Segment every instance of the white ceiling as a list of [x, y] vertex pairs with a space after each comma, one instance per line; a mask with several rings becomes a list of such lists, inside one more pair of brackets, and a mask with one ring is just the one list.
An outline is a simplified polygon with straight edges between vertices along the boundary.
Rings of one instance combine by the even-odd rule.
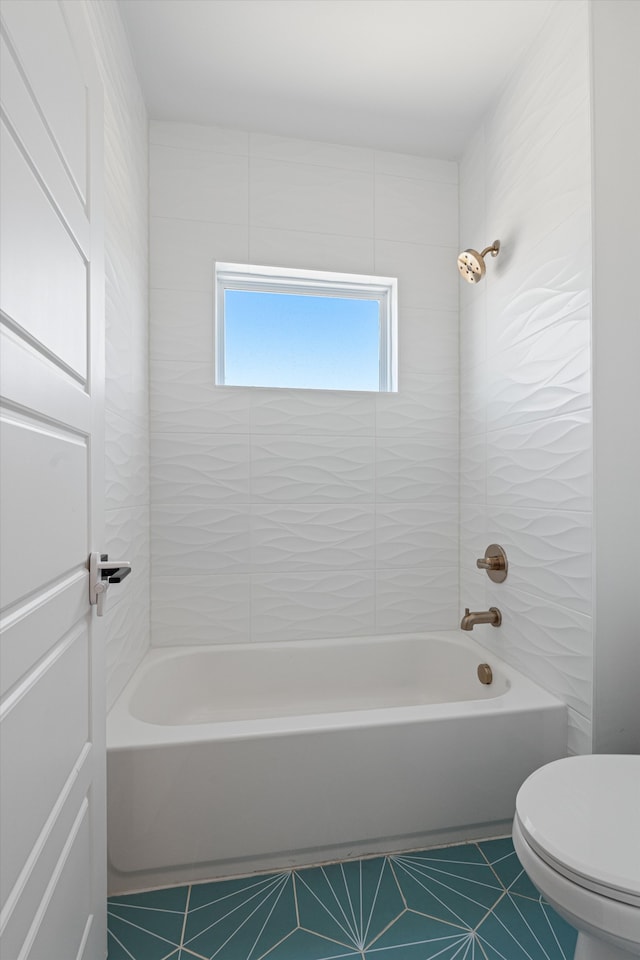
[[323, 140], [444, 158], [457, 158], [523, 51], [537, 34], [555, 0], [119, 0], [151, 117], [234, 127], [309, 139]]

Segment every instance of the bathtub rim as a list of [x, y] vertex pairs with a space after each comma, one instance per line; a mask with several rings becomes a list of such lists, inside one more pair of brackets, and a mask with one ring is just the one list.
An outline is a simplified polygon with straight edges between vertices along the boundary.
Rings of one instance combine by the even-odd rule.
[[308, 734], [317, 731], [336, 731], [348, 729], [424, 722], [427, 718], [434, 721], [445, 721], [457, 717], [521, 712], [535, 708], [566, 706], [559, 698], [540, 687], [474, 639], [462, 637], [456, 632], [443, 630], [406, 634], [271, 642], [256, 644], [261, 650], [297, 647], [334, 647], [348, 643], [355, 646], [425, 640], [455, 645], [466, 650], [481, 662], [486, 661], [503, 674], [508, 684], [506, 692], [485, 699], [455, 700], [438, 703], [295, 715], [280, 717], [170, 725], [150, 723], [139, 719], [130, 713], [129, 704], [139, 682], [158, 662], [205, 651], [233, 651], [255, 647], [252, 643], [196, 644], [149, 648], [107, 716], [107, 750], [115, 751], [224, 740], [239, 740]]

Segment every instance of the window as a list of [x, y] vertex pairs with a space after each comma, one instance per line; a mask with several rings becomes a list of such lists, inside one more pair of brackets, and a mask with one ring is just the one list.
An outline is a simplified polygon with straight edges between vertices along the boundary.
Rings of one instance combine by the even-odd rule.
[[389, 278], [218, 263], [216, 269], [216, 385], [390, 392], [397, 390], [397, 280]]

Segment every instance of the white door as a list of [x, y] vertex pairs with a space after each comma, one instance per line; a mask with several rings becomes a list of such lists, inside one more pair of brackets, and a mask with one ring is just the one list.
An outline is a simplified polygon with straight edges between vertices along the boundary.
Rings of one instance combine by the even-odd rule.
[[2, 100], [0, 282], [2, 533], [0, 580], [0, 738], [2, 773], [0, 817], [0, 956], [5, 960], [102, 960], [106, 953], [104, 676], [101, 625], [88, 601], [87, 555], [102, 546], [102, 495], [104, 351], [102, 234], [102, 94], [84, 19], [84, 5], [71, 0], [2, 0], [1, 96]]

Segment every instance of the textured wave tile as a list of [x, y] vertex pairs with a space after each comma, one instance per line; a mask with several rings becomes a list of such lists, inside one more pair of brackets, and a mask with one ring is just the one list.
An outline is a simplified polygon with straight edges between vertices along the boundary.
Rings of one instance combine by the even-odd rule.
[[[475, 366], [485, 364], [487, 356], [487, 294], [485, 289], [473, 302], [463, 307], [460, 312], [460, 369], [465, 371]], [[462, 379], [465, 374], [460, 374]]]
[[252, 442], [251, 485], [251, 497], [258, 500], [309, 502], [373, 501], [374, 481], [374, 442], [372, 437], [255, 437]]
[[458, 360], [458, 313], [454, 311], [404, 308], [399, 318], [400, 332], [398, 345], [399, 355], [399, 375], [402, 391], [406, 384], [405, 377], [418, 374], [423, 377], [430, 376], [446, 375], [455, 386], [457, 378]]
[[460, 499], [462, 504], [478, 504], [486, 502], [486, 437], [482, 433], [478, 435], [466, 435], [461, 438], [460, 447]]
[[198, 362], [213, 356], [213, 336], [214, 320], [212, 292], [153, 289], [150, 293], [150, 354], [152, 359], [176, 362], [177, 361]]
[[391, 570], [377, 570], [376, 575], [376, 634], [421, 631], [436, 629], [450, 629], [456, 626], [456, 608], [458, 597], [458, 574], [457, 567], [435, 569], [427, 568], [407, 568]]
[[251, 511], [251, 559], [253, 572], [261, 572], [336, 569], [372, 569], [374, 562], [374, 506], [351, 504], [303, 504], [263, 505], [253, 504]]
[[154, 577], [151, 582], [152, 627], [152, 641], [154, 645], [205, 644], [249, 641], [250, 633], [250, 588], [249, 577], [245, 575], [233, 576], [222, 576]]
[[590, 316], [587, 308], [548, 327], [536, 335], [491, 358], [488, 367], [487, 422], [494, 431], [532, 420], [558, 416], [587, 408], [591, 405], [590, 365]]
[[296, 434], [300, 436], [355, 434], [367, 436], [374, 435], [375, 415], [375, 394], [366, 394], [316, 390], [265, 390], [251, 391], [251, 428], [253, 433], [271, 435]]
[[286, 162], [254, 157], [251, 162], [249, 179], [250, 199], [250, 221], [253, 226], [367, 237], [373, 236], [373, 177], [372, 173], [323, 165]]
[[109, 901], [109, 960], [332, 960], [534, 960], [571, 960], [577, 934], [539, 896], [524, 874], [508, 838], [386, 857], [379, 857], [116, 897]]
[[500, 631], [486, 627], [479, 639], [497, 652], [501, 657], [587, 718], [591, 716], [592, 684], [593, 627], [591, 618], [564, 607], [514, 589], [507, 580], [504, 584], [487, 584], [487, 596], [489, 605], [499, 606], [504, 619]]
[[453, 246], [457, 245], [458, 239], [457, 219], [458, 193], [457, 185], [394, 176], [377, 173], [375, 179], [375, 236], [383, 239], [426, 244]]
[[570, 708], [568, 711], [568, 751], [569, 755], [591, 754], [593, 750], [592, 733], [592, 724], [590, 720]]
[[344, 236], [328, 233], [316, 233], [305, 231], [281, 230], [251, 226], [249, 233], [251, 262], [265, 265], [280, 266], [284, 264], [292, 268], [309, 269], [309, 264], [313, 264], [313, 269], [356, 273], [374, 275], [374, 241], [372, 237], [358, 237]]
[[588, 410], [570, 416], [529, 423], [487, 435], [487, 499], [489, 504], [496, 506], [512, 506], [571, 511], [587, 511], [591, 509], [591, 420]]
[[428, 180], [440, 183], [458, 183], [458, 166], [456, 162], [395, 153], [384, 151], [375, 151], [375, 170], [377, 174], [386, 174], [399, 177]]
[[241, 225], [152, 217], [150, 224], [150, 287], [210, 292], [213, 284], [213, 266], [216, 261], [247, 263], [248, 259], [248, 228]]
[[154, 361], [151, 366], [151, 420], [154, 433], [231, 433], [240, 434], [249, 432], [249, 391], [238, 388], [214, 387], [212, 363], [194, 363]]
[[509, 557], [509, 585], [588, 615], [591, 614], [591, 513], [566, 513], [559, 511], [541, 511], [521, 509], [517, 511], [491, 509], [488, 516], [488, 539], [504, 545]]
[[504, 351], [546, 329], [564, 318], [589, 309], [591, 300], [590, 208], [585, 204], [572, 216], [559, 225], [538, 244], [506, 251], [509, 258], [507, 266], [496, 283], [489, 276], [487, 285], [487, 323], [488, 349], [491, 354]]
[[153, 575], [178, 576], [198, 575], [203, 573], [244, 572], [248, 570], [250, 557], [249, 516], [246, 507], [224, 506], [178, 506], [162, 505], [153, 507], [151, 523], [152, 537]]
[[373, 574], [348, 571], [333, 571], [329, 573], [289, 574], [256, 576], [252, 577], [252, 640], [276, 640], [366, 635], [374, 632], [374, 589]]
[[487, 408], [488, 374], [487, 363], [470, 365], [461, 373], [460, 384], [460, 434], [462, 438], [477, 436], [485, 433], [488, 425]]
[[[491, 223], [517, 225], [517, 243], [523, 251], [541, 242], [554, 228], [580, 209], [588, 208], [590, 195], [590, 152], [588, 96], [585, 88], [584, 101], [575, 114], [557, 130], [545, 123], [537, 128], [533, 141], [515, 146], [516, 131], [510, 132], [508, 145], [490, 141], [489, 164], [487, 172], [487, 208], [491, 216]], [[498, 256], [495, 267], [495, 276], [501, 276], [508, 263], [507, 257], [501, 262]], [[505, 251], [509, 250], [509, 234], [505, 234]]]
[[458, 282], [457, 271], [450, 268], [455, 261], [458, 252], [457, 247], [444, 247], [377, 239], [375, 243], [375, 274], [383, 276], [398, 277], [398, 299], [400, 310], [406, 307], [439, 310], [458, 310]]
[[249, 134], [243, 131], [224, 127], [167, 121], [151, 120], [149, 126], [149, 143], [185, 148], [191, 148], [231, 154], [241, 156], [248, 154], [249, 144]]
[[148, 448], [146, 437], [129, 422], [107, 410], [105, 421], [105, 509], [136, 506], [148, 502]]
[[252, 157], [284, 162], [310, 164], [372, 173], [374, 166], [374, 150], [326, 142], [291, 138], [262, 133], [250, 133], [250, 152]]
[[460, 580], [459, 613], [461, 617], [465, 607], [476, 610], [488, 609], [486, 595], [487, 575], [476, 567], [476, 560], [484, 555], [486, 547], [490, 541], [487, 531], [487, 510], [483, 504], [475, 505], [462, 504], [460, 510]]
[[149, 508], [147, 504], [128, 508], [105, 511], [105, 525], [104, 550], [112, 558], [129, 560], [132, 564], [132, 573], [119, 585], [109, 593], [109, 601], [117, 601], [148, 581], [150, 565], [150, 547]]
[[150, 148], [150, 211], [153, 216], [244, 225], [248, 220], [248, 194], [247, 190], [248, 158], [190, 148], [152, 144]]
[[385, 437], [376, 443], [376, 487], [378, 500], [389, 501], [458, 501], [458, 452], [456, 438], [431, 441], [414, 438], [389, 439]]
[[376, 398], [376, 433], [378, 437], [400, 437], [433, 438], [436, 443], [439, 438], [456, 438], [458, 433], [458, 405], [457, 372], [452, 370], [450, 374], [443, 376], [423, 374], [413, 371], [401, 371], [401, 390], [397, 393], [378, 394]]
[[518, 150], [532, 149], [540, 129], [558, 130], [572, 115], [585, 98], [588, 91], [588, 21], [586, 4], [560, 4], [555, 8], [503, 92], [498, 106], [489, 122], [491, 139], [496, 143], [512, 144], [512, 150], [502, 150], [505, 164], [513, 163], [513, 154]]
[[148, 579], [140, 577], [130, 585], [129, 591], [119, 602], [113, 603], [110, 595], [105, 630], [107, 711], [111, 707], [126, 685], [135, 669], [142, 659], [149, 646], [150, 641], [149, 618], [149, 598]]
[[151, 438], [150, 449], [151, 463], [150, 467], [152, 495], [155, 503], [194, 504], [247, 502], [249, 498], [249, 436], [186, 434], [157, 435]]
[[458, 545], [457, 533], [458, 513], [457, 505], [414, 503], [379, 504], [376, 509], [376, 565], [383, 569], [398, 567], [427, 567], [454, 566], [457, 561]]

